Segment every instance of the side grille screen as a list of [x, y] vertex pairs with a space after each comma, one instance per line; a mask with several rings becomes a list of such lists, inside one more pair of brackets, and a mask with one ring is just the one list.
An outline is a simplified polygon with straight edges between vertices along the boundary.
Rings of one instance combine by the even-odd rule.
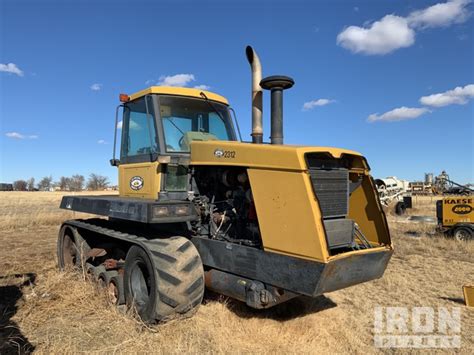
[[311, 169], [310, 167], [309, 171], [314, 191], [319, 202], [322, 212], [324, 218], [333, 217], [340, 217], [348, 215], [349, 178], [347, 169], [335, 169], [329, 170]]

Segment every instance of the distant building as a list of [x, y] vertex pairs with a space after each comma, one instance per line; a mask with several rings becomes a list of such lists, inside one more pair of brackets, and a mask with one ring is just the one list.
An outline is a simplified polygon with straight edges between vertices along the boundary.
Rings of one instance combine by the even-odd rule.
[[9, 183], [0, 183], [0, 191], [13, 191], [13, 184]]

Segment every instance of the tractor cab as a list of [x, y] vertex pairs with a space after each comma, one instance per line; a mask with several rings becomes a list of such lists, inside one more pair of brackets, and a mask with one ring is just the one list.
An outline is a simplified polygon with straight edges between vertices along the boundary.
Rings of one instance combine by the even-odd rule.
[[[111, 161], [112, 165], [119, 166], [120, 195], [124, 196], [157, 199], [157, 191], [185, 191], [185, 169], [180, 168], [181, 164], [190, 154], [190, 144], [194, 141], [238, 141], [228, 102], [224, 97], [210, 92], [191, 88], [163, 87], [154, 86], [129, 96], [124, 94], [120, 94], [122, 118], [119, 122], [119, 110], [117, 110], [115, 141], [117, 143], [117, 130], [121, 129], [120, 160], [115, 159], [116, 143], [114, 145], [114, 157]], [[162, 182], [160, 173], [166, 173], [167, 181]]]
[[127, 163], [148, 161], [158, 154], [181, 154], [190, 152], [190, 141], [201, 141], [216, 140], [233, 141], [237, 140], [234, 127], [227, 100], [223, 97], [209, 92], [196, 89], [167, 87], [152, 87], [130, 96], [121, 94], [123, 112], [122, 127], [120, 163]]

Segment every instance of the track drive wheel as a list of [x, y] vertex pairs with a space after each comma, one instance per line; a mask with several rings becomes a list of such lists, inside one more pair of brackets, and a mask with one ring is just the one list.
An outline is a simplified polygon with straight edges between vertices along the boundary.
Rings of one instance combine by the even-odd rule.
[[135, 307], [142, 320], [149, 323], [168, 320], [177, 316], [190, 316], [194, 314], [202, 301], [204, 290], [204, 270], [199, 254], [193, 244], [187, 239], [183, 237], [173, 237], [166, 239], [153, 240], [147, 244], [148, 252], [138, 246], [131, 246], [125, 261], [124, 284], [126, 302], [129, 307]]
[[85, 256], [90, 248], [86, 241], [85, 241], [75, 229], [68, 226], [62, 226], [58, 238], [57, 247], [58, 265], [59, 269], [63, 271], [67, 269], [81, 269], [85, 261], [84, 255]]
[[465, 241], [472, 240], [474, 236], [473, 235], [473, 231], [468, 227], [463, 226], [459, 226], [454, 229], [453, 234], [454, 238], [459, 241]]

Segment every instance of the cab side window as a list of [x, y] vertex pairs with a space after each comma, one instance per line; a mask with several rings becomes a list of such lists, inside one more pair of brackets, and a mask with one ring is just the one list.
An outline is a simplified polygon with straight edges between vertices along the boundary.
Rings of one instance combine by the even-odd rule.
[[158, 151], [158, 143], [155, 124], [155, 120], [151, 96], [147, 96], [126, 104], [124, 108], [122, 130], [121, 162], [134, 162], [151, 161]]

